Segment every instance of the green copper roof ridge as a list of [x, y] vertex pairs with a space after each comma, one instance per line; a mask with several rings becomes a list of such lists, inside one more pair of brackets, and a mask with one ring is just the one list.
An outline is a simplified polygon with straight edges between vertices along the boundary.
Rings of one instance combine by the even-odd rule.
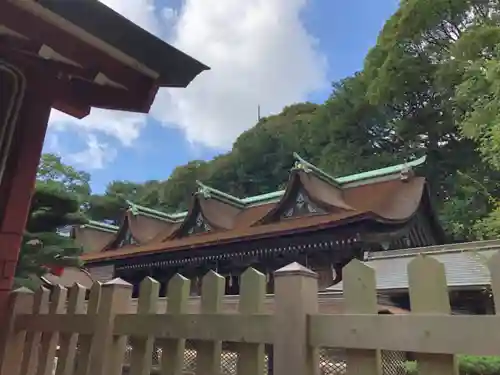
[[426, 159], [425, 155], [421, 157], [412, 161], [400, 164], [382, 168], [374, 170], [355, 174], [342, 177], [338, 177], [336, 180], [341, 184], [346, 184], [354, 182], [358, 182], [364, 180], [374, 178], [381, 177], [393, 174], [399, 173], [406, 168], [410, 168], [417, 167], [425, 163]]
[[[355, 182], [381, 177], [399, 173], [406, 168], [412, 168], [420, 166], [425, 163], [426, 159], [425, 155], [417, 159], [404, 163], [365, 172], [334, 178], [319, 169], [303, 159], [296, 153], [294, 153], [294, 157], [302, 161], [306, 162], [308, 167], [312, 170], [309, 165], [320, 171], [335, 181], [337, 185], [343, 185]], [[242, 198], [238, 198], [205, 185], [198, 181], [196, 183], [213, 191], [214, 191], [221, 196], [228, 196], [236, 199], [244, 205], [248, 206], [265, 203], [266, 202], [281, 198], [284, 194], [286, 190], [280, 190], [263, 194]], [[189, 212], [186, 211], [170, 214], [137, 205], [129, 201], [126, 202], [149, 211], [158, 212], [173, 219], [181, 219], [186, 217]], [[89, 223], [94, 222], [96, 229], [108, 228], [106, 229], [117, 230], [118, 227], [99, 222], [89, 221]]]
[[145, 214], [146, 216], [150, 216], [162, 220], [175, 221], [183, 216], [176, 214], [171, 214], [167, 213], [140, 205], [137, 204], [127, 199], [126, 202], [129, 207], [128, 209], [135, 215], [140, 214]]
[[215, 197], [218, 199], [237, 206], [241, 208], [245, 206], [245, 203], [239, 198], [204, 184], [198, 180], [196, 180], [196, 184], [198, 185], [199, 189], [197, 193], [201, 193], [206, 197]]
[[[417, 159], [404, 163], [374, 170], [335, 178], [335, 181], [340, 185], [356, 182], [372, 178], [382, 177], [387, 175], [399, 173], [406, 167], [417, 167], [425, 163], [426, 159], [425, 155]], [[267, 193], [244, 198], [240, 199], [247, 204], [256, 204], [279, 198], [285, 193], [285, 190], [276, 191]]]
[[111, 231], [116, 232], [119, 230], [119, 226], [114, 225], [92, 220], [90, 220], [86, 223], [81, 226], [83, 228], [89, 228], [107, 231]]
[[312, 172], [316, 175], [321, 179], [338, 187], [339, 185], [338, 181], [335, 178], [301, 157], [298, 153], [294, 152], [293, 157], [297, 160], [293, 168], [294, 169], [301, 169], [307, 172]]
[[246, 205], [264, 202], [270, 200], [279, 198], [284, 195], [285, 191], [286, 190], [278, 190], [280, 191], [276, 191], [258, 195], [244, 198], [242, 198], [242, 200]]

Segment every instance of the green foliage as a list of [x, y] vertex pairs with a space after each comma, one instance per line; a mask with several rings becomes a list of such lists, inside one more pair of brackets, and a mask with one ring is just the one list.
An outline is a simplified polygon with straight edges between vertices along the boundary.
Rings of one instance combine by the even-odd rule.
[[[458, 357], [459, 363], [459, 371], [461, 375], [500, 375], [500, 357], [494, 356], [468, 356], [464, 355]], [[406, 371], [408, 375], [418, 375], [417, 364], [416, 362], [406, 362]]]
[[90, 177], [85, 173], [76, 171], [72, 168], [62, 164], [59, 158], [52, 155], [43, 155], [41, 169], [38, 174], [38, 179], [31, 205], [25, 232], [23, 238], [15, 276], [15, 287], [23, 286], [35, 289], [39, 284], [38, 277], [48, 272], [48, 267], [61, 266], [74, 266], [79, 267], [81, 263], [79, 257], [82, 252], [81, 247], [77, 246], [71, 238], [61, 235], [59, 231], [68, 226], [86, 222], [86, 218], [80, 211], [83, 197], [89, 195], [90, 191], [88, 185]]
[[63, 164], [60, 157], [54, 154], [43, 154], [37, 172], [37, 182], [42, 183], [47, 186], [57, 189], [63, 190], [69, 193], [74, 193], [78, 197], [79, 201], [84, 202], [87, 200], [90, 194], [90, 176], [87, 172], [79, 171], [68, 165]]

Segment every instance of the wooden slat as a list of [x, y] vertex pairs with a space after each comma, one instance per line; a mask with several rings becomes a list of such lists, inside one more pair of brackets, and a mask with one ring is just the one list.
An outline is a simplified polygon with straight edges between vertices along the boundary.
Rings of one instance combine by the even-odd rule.
[[119, 335], [129, 335], [140, 337], [154, 336], [158, 339], [182, 339], [212, 341], [227, 341], [257, 343], [272, 343], [273, 315], [267, 315], [210, 314], [158, 315], [140, 316], [132, 315], [117, 315], [115, 319], [114, 334]]
[[466, 354], [483, 356], [490, 355], [500, 355], [500, 316], [494, 316], [462, 315], [452, 316], [429, 314], [415, 315], [394, 315], [342, 314], [336, 315], [318, 314], [309, 317], [309, 343], [314, 346], [339, 347], [361, 349], [376, 349], [426, 353]]
[[[168, 339], [160, 341], [160, 347], [162, 351], [161, 360], [161, 375], [182, 375], [184, 363], [185, 341], [185, 335], [181, 338], [175, 339]], [[190, 286], [190, 280], [177, 273], [170, 281], [168, 285], [168, 289], [167, 293], [168, 297], [168, 301], [167, 308], [165, 312], [177, 317], [187, 313], [187, 304], [189, 296]]]
[[[37, 375], [53, 375], [54, 363], [57, 353], [57, 348], [59, 341], [59, 333], [57, 332], [42, 332], [39, 358], [39, 362], [37, 370]], [[52, 296], [52, 300], [49, 306], [49, 311], [47, 316], [52, 318], [57, 319], [61, 316], [69, 317], [69, 315], [62, 315], [64, 312], [66, 303], [67, 289], [59, 285], [53, 287]]]
[[297, 263], [293, 263], [275, 272], [276, 308], [274, 319], [274, 339], [273, 370], [276, 375], [310, 375], [315, 374], [319, 371], [318, 350], [307, 342], [308, 315], [317, 313], [318, 304], [317, 299], [317, 274]]
[[[152, 355], [154, 343], [154, 336], [150, 335], [145, 337], [142, 334], [141, 337], [133, 336], [131, 338], [132, 353], [130, 367], [130, 375], [150, 375], [152, 364]], [[160, 284], [151, 278], [147, 277], [141, 282], [139, 295], [138, 308], [138, 316], [145, 316], [156, 313], [157, 303], [159, 292]]]
[[[249, 268], [243, 274], [241, 278], [240, 298], [239, 309], [240, 314], [249, 315], [264, 313], [264, 304], [266, 289], [266, 276], [253, 268]], [[248, 375], [263, 374], [265, 367], [265, 345], [249, 343], [245, 342], [238, 345], [237, 375]]]
[[[421, 255], [411, 261], [408, 266], [408, 272], [410, 303], [412, 314], [423, 314], [434, 313], [451, 314], [451, 309], [445, 273], [444, 265], [432, 257]], [[420, 353], [416, 356], [419, 373], [429, 375], [458, 375], [458, 368], [456, 359], [454, 355], [446, 354], [429, 354], [426, 350], [424, 355]], [[433, 328], [428, 333], [432, 332]]]
[[20, 368], [23, 356], [23, 352], [26, 335], [26, 331], [19, 331], [15, 329], [15, 325], [16, 315], [20, 313], [27, 313], [33, 309], [34, 295], [32, 291], [26, 288], [20, 288], [10, 293], [8, 309], [9, 314], [7, 322], [3, 323], [5, 337], [1, 337], [0, 354], [0, 374], [19, 375]]
[[[94, 338], [95, 329], [90, 333], [85, 335], [81, 334], [79, 335], [78, 342], [79, 349], [77, 355], [76, 375], [91, 375], [91, 354], [92, 342]], [[89, 299], [86, 310], [87, 314], [92, 315], [97, 315], [99, 308], [101, 298], [102, 286], [100, 282], [94, 282], [90, 290]], [[95, 324], [91, 327], [95, 328]]]
[[87, 335], [93, 334], [95, 330], [95, 326], [97, 318], [96, 315], [76, 314], [74, 316], [61, 314], [60, 316], [43, 315], [35, 316], [28, 314], [20, 314], [16, 320], [16, 330], [24, 330], [28, 332], [33, 332], [54, 333], [59, 332], [68, 334], [71, 333], [75, 333]]
[[91, 346], [91, 359], [90, 374], [95, 375], [121, 375], [123, 362], [126, 350], [127, 336], [113, 336], [113, 326], [115, 315], [122, 312], [126, 311], [129, 303], [132, 291], [132, 285], [120, 279], [115, 279], [102, 285], [102, 292], [101, 299], [96, 319], [96, 324]]
[[[73, 325], [73, 331], [68, 333], [60, 333], [60, 349], [58, 357], [58, 361], [55, 375], [73, 375], [75, 364], [76, 353], [78, 338], [78, 334], [75, 330]], [[84, 310], [85, 295], [86, 289], [80, 285], [75, 283], [69, 290], [67, 313], [70, 318], [77, 314], [82, 314]]]
[[[21, 365], [21, 375], [31, 375], [35, 374], [36, 369], [38, 366], [38, 353], [41, 337], [41, 333], [38, 331], [27, 332], [26, 340], [23, 352], [23, 359]], [[44, 288], [40, 288], [35, 293], [33, 308], [33, 315], [45, 314], [48, 312], [50, 292]]]
[[491, 282], [491, 289], [493, 297], [495, 308], [495, 313], [500, 315], [500, 251], [498, 251], [489, 259], [487, 264], [490, 272]]
[[[207, 275], [203, 279], [202, 287], [201, 306], [202, 313], [207, 313], [216, 314], [221, 312], [225, 285], [225, 278], [221, 276], [213, 271], [209, 271]], [[220, 375], [221, 363], [222, 341], [198, 341], [196, 344], [197, 354], [196, 375]], [[206, 330], [211, 326], [205, 326]]]
[[[372, 268], [362, 263], [358, 260], [354, 259], [343, 269], [343, 279], [346, 313], [371, 314], [377, 314], [377, 302], [375, 273]], [[381, 374], [381, 359], [379, 350], [346, 349], [346, 362], [349, 375], [374, 375]], [[333, 322], [336, 328], [338, 323]]]

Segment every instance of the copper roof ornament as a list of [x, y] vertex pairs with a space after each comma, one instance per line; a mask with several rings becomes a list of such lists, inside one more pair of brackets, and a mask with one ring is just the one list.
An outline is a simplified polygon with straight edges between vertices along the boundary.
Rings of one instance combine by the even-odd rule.
[[405, 162], [402, 169], [400, 173], [400, 180], [404, 182], [408, 182], [414, 176], [414, 172], [411, 166], [406, 162]]

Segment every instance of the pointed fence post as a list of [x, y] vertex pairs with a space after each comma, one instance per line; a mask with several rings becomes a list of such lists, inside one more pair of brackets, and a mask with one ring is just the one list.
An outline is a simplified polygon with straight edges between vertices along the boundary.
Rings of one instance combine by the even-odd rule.
[[132, 291], [132, 285], [121, 279], [114, 279], [102, 285], [101, 299], [96, 317], [96, 331], [93, 336], [91, 347], [91, 357], [90, 374], [95, 375], [122, 375], [122, 368], [126, 350], [127, 338], [126, 336], [115, 337], [113, 334], [114, 318], [116, 314], [128, 313]]
[[488, 268], [490, 273], [491, 281], [491, 288], [493, 296], [494, 310], [496, 315], [500, 315], [500, 251], [497, 251], [488, 261]]
[[[162, 351], [161, 358], [161, 375], [182, 375], [184, 363], [185, 339], [165, 339], [160, 342], [160, 346]], [[187, 312], [188, 299], [190, 294], [190, 280], [177, 273], [169, 282], [167, 296], [168, 297], [166, 314], [186, 314]]]
[[[225, 288], [225, 278], [213, 271], [209, 271], [203, 279], [201, 301], [201, 313], [208, 314], [216, 314], [222, 312], [222, 304]], [[219, 375], [221, 371], [222, 342], [218, 341], [198, 341], [196, 344], [197, 354], [196, 375]]]
[[[378, 309], [375, 273], [373, 269], [358, 260], [354, 259], [343, 270], [343, 289], [345, 308], [346, 314], [378, 314]], [[348, 374], [353, 375], [381, 375], [381, 359], [380, 350], [364, 350], [346, 349], [347, 369]]]
[[[266, 276], [253, 268], [248, 268], [243, 274], [241, 278], [239, 309], [240, 314], [258, 314], [264, 312], [264, 307], [266, 288]], [[262, 344], [255, 344], [239, 343], [238, 347], [237, 375], [247, 375], [264, 374], [265, 364], [265, 346]]]
[[21, 288], [11, 292], [9, 297], [8, 314], [8, 320], [3, 325], [2, 335], [0, 343], [0, 375], [19, 375], [20, 367], [23, 355], [23, 351], [26, 335], [26, 331], [15, 331], [15, 323], [16, 315], [21, 314], [27, 314], [32, 312], [33, 306], [34, 293], [30, 290], [26, 288]]
[[[154, 346], [154, 337], [139, 338], [135, 337], [131, 337], [132, 353], [130, 367], [130, 374], [137, 375], [148, 375], [151, 373], [152, 361], [152, 354]], [[160, 285], [157, 281], [149, 277], [147, 277], [141, 282], [138, 303], [137, 315], [141, 315], [156, 314]]]
[[318, 350], [308, 345], [308, 314], [318, 313], [318, 277], [316, 273], [297, 263], [292, 263], [280, 269], [275, 272], [275, 315], [274, 364], [273, 369], [275, 375], [313, 375], [319, 371]]
[[[41, 338], [41, 332], [27, 332], [22, 362], [21, 365], [21, 375], [34, 375], [38, 366], [38, 354]], [[42, 287], [35, 292], [33, 308], [33, 315], [46, 314], [48, 311], [50, 294], [49, 290]]]
[[[60, 336], [60, 347], [56, 371], [56, 375], [71, 375], [74, 373], [76, 350], [78, 338], [78, 334], [72, 333], [62, 333]], [[84, 309], [85, 295], [86, 289], [81, 285], [75, 283], [69, 290], [67, 309], [67, 315], [84, 314]]]
[[[43, 332], [41, 339], [39, 361], [37, 372], [37, 375], [52, 375], [54, 367], [54, 362], [57, 355], [57, 348], [59, 340], [59, 334], [56, 332]], [[52, 300], [49, 306], [49, 315], [56, 317], [55, 314], [61, 314], [64, 312], [66, 303], [67, 289], [59, 285], [55, 285], [52, 294]]]
[[[95, 335], [79, 335], [78, 340], [78, 350], [76, 358], [76, 375], [91, 375], [90, 369], [91, 363], [91, 354], [92, 344]], [[101, 298], [102, 286], [100, 282], [94, 282], [90, 290], [86, 313], [87, 315], [96, 316], [98, 312]]]
[[[434, 258], [423, 255], [419, 255], [408, 264], [408, 271], [410, 302], [412, 314], [427, 314], [431, 313], [444, 314], [451, 314], [449, 295], [446, 279], [444, 265]], [[432, 375], [458, 375], [458, 368], [455, 356], [450, 354], [440, 354], [418, 353], [416, 355], [418, 370], [419, 374]], [[424, 333], [432, 338], [432, 328]]]

